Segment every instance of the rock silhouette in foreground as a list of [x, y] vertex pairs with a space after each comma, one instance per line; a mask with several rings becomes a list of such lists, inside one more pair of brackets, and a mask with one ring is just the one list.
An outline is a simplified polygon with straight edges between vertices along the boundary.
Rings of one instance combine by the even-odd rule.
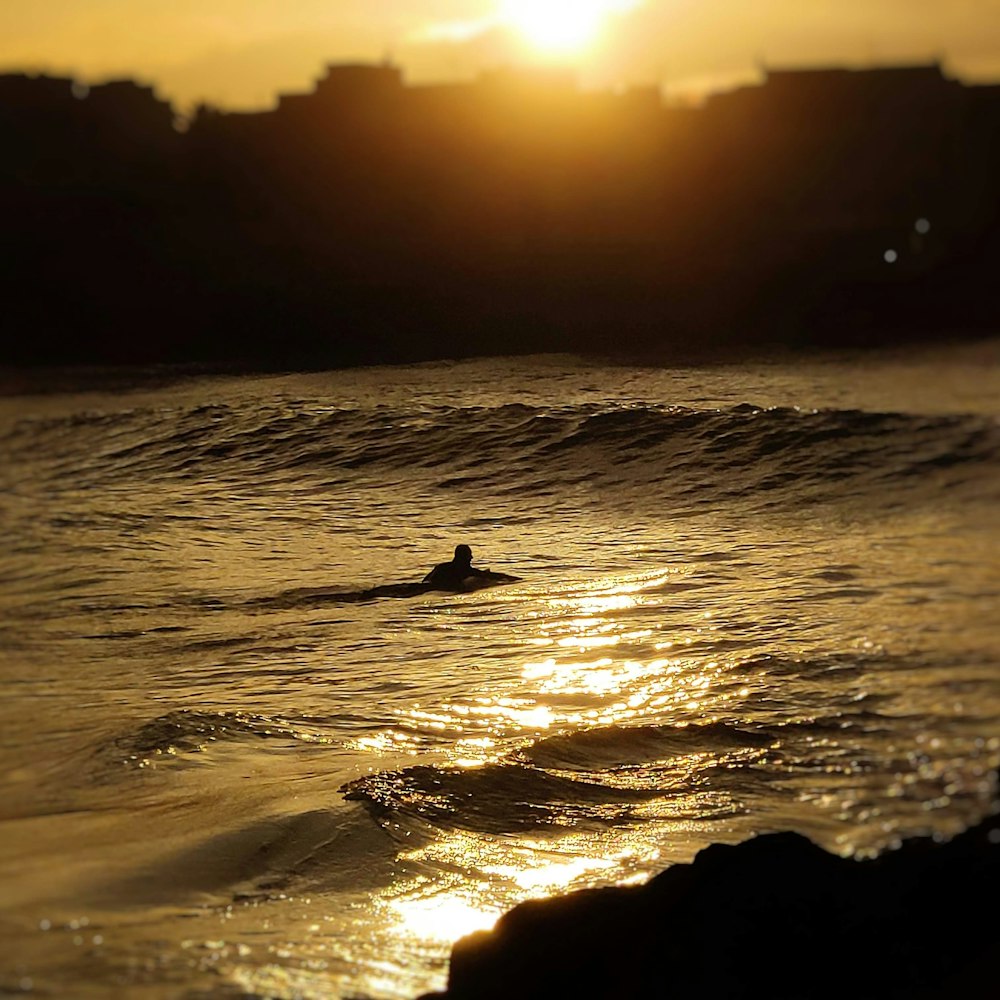
[[1000, 934], [1000, 816], [995, 815], [946, 844], [916, 839], [874, 860], [858, 861], [831, 855], [802, 836], [789, 833], [763, 835], [736, 846], [715, 845], [701, 851], [691, 864], [673, 866], [641, 887], [595, 889], [522, 904], [503, 916], [493, 930], [462, 939], [453, 948], [447, 993], [428, 995], [449, 1000], [565, 997], [610, 1000], [659, 997], [734, 998], [968, 998], [1000, 995], [1000, 980], [995, 975]]

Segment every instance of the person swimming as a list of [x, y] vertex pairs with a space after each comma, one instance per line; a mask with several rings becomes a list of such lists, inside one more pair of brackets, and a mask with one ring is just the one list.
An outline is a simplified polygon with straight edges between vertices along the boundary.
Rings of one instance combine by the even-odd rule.
[[425, 576], [423, 583], [442, 589], [451, 590], [460, 590], [467, 589], [479, 579], [491, 579], [494, 575], [488, 570], [482, 570], [471, 566], [473, 557], [471, 548], [466, 544], [458, 544], [451, 561], [438, 564]]

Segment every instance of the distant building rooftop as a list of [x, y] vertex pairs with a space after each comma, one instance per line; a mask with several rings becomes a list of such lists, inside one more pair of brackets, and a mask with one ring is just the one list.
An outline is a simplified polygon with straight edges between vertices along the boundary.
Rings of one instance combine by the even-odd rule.
[[947, 99], [964, 88], [961, 83], [945, 74], [939, 61], [926, 64], [866, 67], [778, 67], [760, 66], [764, 81], [709, 96], [706, 106], [717, 109], [776, 101], [781, 107], [807, 109], [821, 102], [846, 102], [852, 106], [868, 100], [908, 100], [934, 101], [939, 97]]
[[325, 75], [318, 79], [312, 92], [283, 94], [279, 95], [278, 104], [280, 109], [287, 110], [309, 106], [315, 101], [340, 104], [349, 103], [357, 105], [373, 99], [377, 101], [398, 94], [403, 88], [402, 70], [392, 64], [344, 63], [331, 63], [326, 66]]
[[863, 67], [770, 67], [765, 64], [762, 68], [766, 79], [770, 81], [794, 83], [826, 79], [866, 78], [927, 79], [946, 79], [940, 62], [932, 62], [927, 64]]

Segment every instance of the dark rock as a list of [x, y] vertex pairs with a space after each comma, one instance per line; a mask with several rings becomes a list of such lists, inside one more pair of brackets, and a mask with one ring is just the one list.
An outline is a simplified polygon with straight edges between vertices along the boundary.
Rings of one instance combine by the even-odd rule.
[[674, 866], [641, 887], [588, 890], [563, 897], [524, 903], [502, 917], [493, 931], [465, 937], [453, 948], [448, 991], [435, 996], [452, 1000], [571, 997], [610, 1000], [644, 997], [750, 998], [947, 998], [1000, 996], [995, 971], [999, 923], [995, 904], [1000, 886], [1000, 817], [994, 816], [946, 844], [917, 839], [873, 860], [859, 861], [833, 856], [797, 834], [764, 835], [736, 846], [712, 846], [700, 852], [691, 864]]

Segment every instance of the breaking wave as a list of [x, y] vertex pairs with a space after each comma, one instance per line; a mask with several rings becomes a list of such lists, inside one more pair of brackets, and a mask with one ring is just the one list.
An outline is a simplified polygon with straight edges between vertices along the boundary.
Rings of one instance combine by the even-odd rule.
[[[760, 408], [747, 403], [721, 410], [627, 404], [542, 407], [514, 404], [491, 407], [449, 407], [348, 409], [292, 403], [256, 409], [219, 405], [172, 411], [150, 409], [20, 421], [0, 444], [15, 461], [56, 479], [72, 471], [74, 482], [164, 478], [230, 478], [266, 484], [296, 476], [326, 486], [366, 473], [418, 480], [430, 488], [484, 490], [499, 496], [587, 485], [608, 490], [649, 486], [664, 496], [693, 502], [806, 490], [876, 494], [890, 484], [897, 490], [931, 476], [947, 476], [952, 487], [975, 480], [977, 469], [993, 469], [1000, 454], [1000, 428], [992, 417], [977, 415], [923, 415], [834, 409]], [[93, 445], [85, 455], [74, 449], [82, 430]]]

